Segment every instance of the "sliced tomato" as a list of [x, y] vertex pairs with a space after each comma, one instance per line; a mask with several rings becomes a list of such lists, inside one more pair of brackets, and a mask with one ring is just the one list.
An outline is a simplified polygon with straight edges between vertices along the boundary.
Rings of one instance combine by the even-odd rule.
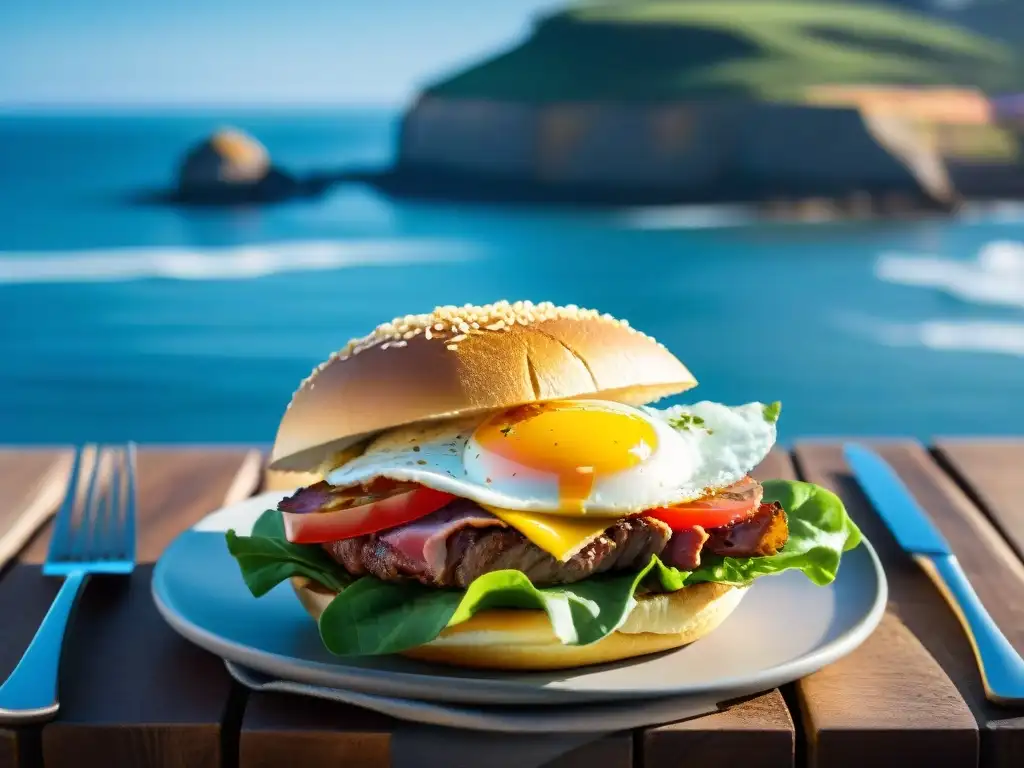
[[454, 499], [454, 495], [415, 485], [411, 490], [404, 490], [355, 506], [323, 512], [297, 513], [281, 512], [286, 536], [291, 543], [302, 544], [322, 543], [342, 540], [391, 528], [414, 520], [436, 511]]
[[647, 510], [642, 515], [660, 520], [674, 530], [683, 530], [699, 526], [706, 530], [723, 526], [745, 519], [752, 513], [753, 507], [748, 503], [737, 501], [723, 500], [718, 502], [704, 501], [693, 502], [677, 506]]

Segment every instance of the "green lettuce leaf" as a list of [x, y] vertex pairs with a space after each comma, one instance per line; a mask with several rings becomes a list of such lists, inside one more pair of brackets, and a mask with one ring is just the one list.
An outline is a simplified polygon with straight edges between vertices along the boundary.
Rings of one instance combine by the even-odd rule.
[[255, 597], [260, 597], [282, 582], [293, 576], [304, 576], [316, 581], [333, 590], [341, 590], [351, 583], [351, 578], [321, 547], [293, 544], [287, 541], [281, 516], [277, 510], [267, 510], [254, 524], [251, 537], [240, 537], [231, 529], [226, 534], [227, 546], [230, 553], [237, 561], [246, 585]]
[[857, 546], [861, 542], [862, 534], [847, 513], [840, 499], [834, 494], [819, 486], [803, 482], [771, 480], [762, 483], [765, 502], [778, 501], [787, 513], [789, 538], [783, 549], [774, 556], [738, 558], [702, 555], [700, 567], [689, 575], [686, 583], [717, 582], [738, 585], [746, 584], [761, 576], [775, 574], [793, 568], [799, 569], [815, 584], [825, 586], [835, 579], [842, 553]]
[[251, 592], [258, 597], [294, 574], [305, 575], [341, 592], [323, 612], [318, 625], [325, 646], [336, 655], [392, 654], [435, 640], [445, 628], [466, 621], [476, 613], [491, 609], [523, 609], [544, 610], [557, 636], [566, 644], [591, 644], [619, 628], [634, 607], [637, 591], [668, 592], [699, 582], [718, 582], [742, 586], [760, 577], [794, 569], [802, 571], [814, 584], [827, 585], [836, 577], [842, 553], [860, 544], [861, 534], [838, 497], [822, 487], [803, 482], [775, 480], [764, 482], [765, 501], [780, 501], [787, 514], [790, 536], [784, 548], [774, 556], [738, 558], [705, 555], [697, 571], [683, 571], [667, 566], [656, 556], [640, 572], [598, 576], [575, 584], [537, 588], [521, 572], [507, 569], [479, 576], [466, 590], [440, 589], [413, 583], [392, 583], [365, 576], [354, 581], [318, 547], [289, 544], [285, 541], [279, 513], [270, 510], [261, 517], [250, 537], [239, 537], [228, 531], [228, 545]]
[[634, 595], [641, 584], [654, 570], [664, 590], [673, 591], [685, 586], [684, 573], [667, 567], [656, 558], [640, 572], [596, 578], [569, 585], [538, 588], [521, 571], [507, 570], [490, 572], [476, 579], [466, 590], [440, 589], [417, 584], [398, 584], [371, 578], [360, 579], [330, 603], [320, 618], [319, 629], [325, 646], [336, 655], [366, 655], [396, 653], [434, 640], [445, 628], [467, 620], [477, 613], [490, 609], [538, 609], [546, 612], [559, 639], [565, 644], [590, 644], [613, 632], [627, 617], [635, 602]]

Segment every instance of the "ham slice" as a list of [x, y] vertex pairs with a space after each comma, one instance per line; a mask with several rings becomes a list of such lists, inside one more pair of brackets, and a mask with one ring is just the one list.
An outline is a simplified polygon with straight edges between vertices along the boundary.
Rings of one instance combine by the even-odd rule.
[[414, 579], [426, 584], [440, 584], [447, 569], [447, 552], [448, 540], [463, 530], [505, 526], [504, 522], [468, 500], [459, 499], [420, 519], [383, 532], [359, 536], [322, 545], [329, 554], [355, 576], [369, 575], [388, 581]]
[[417, 520], [382, 533], [378, 538], [408, 563], [422, 565], [424, 574], [435, 579], [443, 573], [446, 563], [448, 538], [464, 528], [484, 528], [494, 526], [505, 526], [504, 522], [487, 512], [471, 501], [459, 499], [437, 511]]

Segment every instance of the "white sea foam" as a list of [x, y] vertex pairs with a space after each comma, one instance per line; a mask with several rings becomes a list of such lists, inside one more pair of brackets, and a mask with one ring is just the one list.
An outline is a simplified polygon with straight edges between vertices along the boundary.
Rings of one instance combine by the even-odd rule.
[[1024, 323], [985, 321], [946, 321], [937, 320], [902, 326], [891, 325], [880, 329], [882, 340], [893, 346], [915, 345], [942, 351], [985, 352], [1024, 357]]
[[1024, 222], [1024, 202], [1013, 200], [995, 200], [991, 201], [977, 201], [966, 203], [958, 213], [957, 219], [970, 223], [983, 223], [987, 225], [997, 225], [1001, 224], [1016, 225]]
[[348, 241], [292, 241], [225, 247], [148, 247], [49, 252], [0, 252], [0, 284], [106, 282], [129, 281], [155, 278], [198, 281], [253, 279], [286, 272], [331, 270], [362, 266], [394, 266], [473, 259], [473, 250], [465, 242], [441, 240], [352, 240]]
[[883, 254], [876, 262], [874, 273], [877, 278], [889, 283], [936, 289], [967, 302], [978, 304], [1024, 307], [1024, 243], [1009, 241], [987, 243], [974, 260], [964, 261], [928, 255]]
[[[750, 204], [715, 204], [711, 205], [686, 204], [680, 205], [646, 206], [629, 209], [619, 213], [618, 220], [631, 229], [652, 230], [697, 229], [762, 224], [769, 220], [775, 223], [786, 223], [785, 217], [774, 221], [765, 215], [763, 209]], [[977, 201], [966, 203], [954, 218], [959, 221], [973, 223], [1019, 225], [1024, 219], [1024, 203], [1012, 200], [1000, 201]], [[792, 224], [807, 226], [825, 224], [844, 223], [843, 214], [834, 215], [825, 210], [805, 209], [801, 216], [792, 218]]]
[[873, 318], [855, 317], [840, 318], [840, 324], [857, 335], [867, 336], [881, 344], [892, 347], [915, 347], [948, 352], [975, 352], [1024, 357], [1024, 322], [981, 320], [932, 319], [919, 322], [905, 323], [890, 323]]
[[695, 229], [733, 226], [754, 223], [758, 220], [755, 211], [748, 206], [718, 205], [682, 205], [680, 206], [656, 206], [633, 209], [622, 213], [620, 219], [625, 225], [633, 229], [652, 230]]

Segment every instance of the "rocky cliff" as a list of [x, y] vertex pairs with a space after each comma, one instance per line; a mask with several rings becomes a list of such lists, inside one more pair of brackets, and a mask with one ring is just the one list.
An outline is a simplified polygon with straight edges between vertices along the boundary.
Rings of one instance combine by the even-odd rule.
[[431, 184], [485, 193], [504, 186], [517, 196], [614, 197], [618, 200], [741, 199], [776, 196], [901, 192], [940, 202], [953, 197], [942, 154], [921, 138], [918, 115], [872, 114], [854, 104], [809, 103], [814, 88], [852, 83], [875, 87], [946, 88], [1007, 88], [1018, 77], [1014, 54], [1004, 46], [958, 28], [909, 11], [883, 7], [798, 1], [769, 3], [746, 0], [716, 0], [712, 2], [645, 2], [589, 4], [540, 19], [525, 42], [428, 87], [403, 118], [397, 172], [422, 188]]

